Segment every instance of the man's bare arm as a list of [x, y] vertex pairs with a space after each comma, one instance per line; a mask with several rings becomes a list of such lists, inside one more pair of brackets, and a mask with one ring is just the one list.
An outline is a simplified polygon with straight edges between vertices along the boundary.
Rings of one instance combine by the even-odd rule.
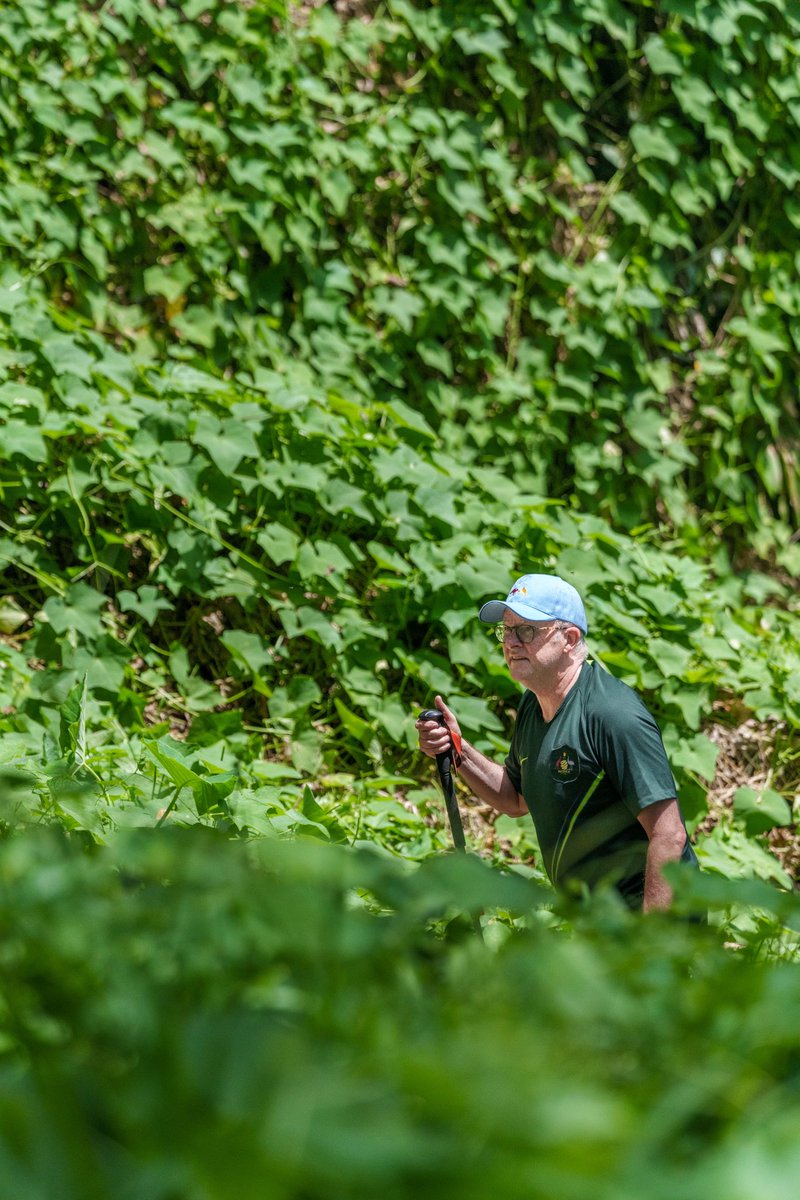
[[643, 908], [645, 912], [668, 908], [672, 900], [672, 890], [663, 877], [661, 869], [666, 863], [680, 860], [686, 841], [686, 833], [676, 799], [669, 799], [651, 805], [641, 811], [638, 818], [648, 835], [649, 841], [645, 871], [645, 884]]
[[518, 794], [507, 773], [505, 767], [491, 760], [468, 743], [462, 742], [462, 761], [458, 772], [476, 796], [502, 813], [515, 817], [527, 814], [528, 810], [522, 797]]
[[[459, 770], [460, 776], [479, 799], [505, 814], [516, 817], [526, 814], [528, 810], [523, 799], [517, 792], [508, 775], [504, 766], [493, 761], [466, 742], [462, 740], [462, 758]], [[446, 727], [435, 722], [418, 720], [416, 726], [419, 736], [420, 749], [432, 758], [450, 748], [450, 733]], [[436, 696], [436, 707], [449, 718], [450, 724], [458, 728], [455, 716], [447, 707], [441, 697]]]

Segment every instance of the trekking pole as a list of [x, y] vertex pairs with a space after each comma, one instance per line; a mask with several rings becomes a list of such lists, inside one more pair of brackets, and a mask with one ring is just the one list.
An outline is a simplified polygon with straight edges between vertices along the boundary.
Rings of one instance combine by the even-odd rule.
[[[460, 852], [466, 852], [466, 846], [461, 817], [456, 798], [452, 774], [454, 749], [451, 741], [450, 748], [438, 754], [436, 758], [440, 782], [444, 796], [451, 832], [455, 849]], [[447, 725], [443, 712], [429, 709], [420, 712], [418, 720], [435, 721], [440, 725]]]

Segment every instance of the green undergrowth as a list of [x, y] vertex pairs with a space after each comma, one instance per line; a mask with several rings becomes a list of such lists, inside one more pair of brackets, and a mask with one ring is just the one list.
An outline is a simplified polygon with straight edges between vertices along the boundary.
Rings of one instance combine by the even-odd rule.
[[[796, 69], [800, 18], [795, 3], [658, 4], [616, 0], [528, 5], [519, 0], [415, 5], [408, 0], [342, 6], [205, 0], [179, 5], [143, 0], [88, 6], [73, 0], [12, 0], [0, 24], [0, 120], [3, 132], [0, 305], [8, 340], [4, 363], [17, 383], [30, 366], [43, 374], [57, 432], [61, 410], [91, 416], [110, 381], [93, 361], [99, 344], [112, 343], [137, 359], [170, 358], [277, 393], [288, 363], [303, 362], [307, 384], [335, 393], [360, 432], [363, 417], [438, 431], [457, 462], [493, 463], [528, 492], [569, 500], [621, 527], [667, 518], [688, 538], [719, 537], [796, 572], [798, 518], [796, 368], [800, 327], [795, 265], [800, 167], [793, 136], [800, 93]], [[33, 399], [6, 438], [7, 453], [42, 455]], [[24, 303], [34, 293], [52, 305], [55, 328], [34, 318]], [[225, 428], [223, 464], [247, 435]], [[214, 442], [218, 430], [206, 424], [198, 434]]]
[[[535, 1197], [634, 1197], [644, 1184], [653, 1197], [789, 1198], [795, 1177], [798, 967], [788, 961], [800, 931], [798, 902], [763, 885], [740, 896], [732, 883], [705, 881], [705, 891], [683, 906], [711, 904], [713, 925], [704, 928], [675, 918], [636, 919], [606, 897], [585, 912], [554, 912], [532, 883], [500, 875], [470, 856], [438, 857], [412, 870], [373, 851], [272, 842], [246, 845], [198, 829], [122, 836], [91, 854], [53, 832], [0, 843], [0, 916], [4, 958], [0, 995], [0, 1159], [8, 1191], [34, 1199], [91, 1200], [112, 1195], [141, 1200], [252, 1198], [329, 1200], [422, 1195], [482, 1199], [503, 1190]], [[737, 930], [737, 950], [722, 947], [731, 913], [742, 901], [761, 910], [760, 925]]]
[[[525, 569], [561, 571], [587, 595], [593, 654], [643, 693], [661, 722], [691, 827], [705, 822], [717, 755], [708, 731], [752, 719], [773, 730], [766, 782], [747, 777], [702, 851], [715, 870], [788, 878], [764, 850], [770, 829], [791, 830], [796, 808], [800, 661], [797, 630], [797, 323], [794, 123], [799, 19], [794, 5], [651, 6], [603, 0], [580, 6], [515, 4], [303, 6], [135, 2], [94, 7], [64, 1], [4, 5], [0, 22], [0, 121], [3, 131], [0, 294], [0, 758], [9, 772], [4, 828], [53, 821], [102, 841], [118, 826], [200, 821], [254, 836], [297, 833], [350, 842], [366, 836], [413, 858], [440, 848], [445, 838], [428, 768], [414, 753], [413, 715], [439, 691], [450, 699], [468, 736], [487, 752], [503, 753], [518, 697], [475, 610]], [[535, 851], [522, 834], [504, 829], [525, 862]]]
[[[604, 666], [643, 692], [662, 726], [690, 823], [703, 819], [718, 752], [706, 732], [714, 722], [736, 723], [745, 713], [786, 732], [775, 740], [774, 785], [757, 791], [714, 836], [714, 865], [727, 861], [724, 843], [790, 824], [796, 772], [792, 733], [800, 724], [800, 655], [792, 589], [760, 569], [731, 573], [723, 546], [704, 562], [652, 527], [633, 534], [519, 488], [497, 468], [454, 461], [435, 436], [391, 419], [378, 402], [355, 428], [351, 410], [329, 394], [286, 382], [269, 394], [183, 366], [137, 370], [119, 352], [97, 345], [92, 377], [115, 377], [89, 411], [61, 410], [57, 421], [32, 369], [27, 384], [6, 387], [36, 415], [41, 454], [25, 444], [6, 471], [5, 496], [17, 512], [14, 533], [0, 540], [14, 590], [3, 604], [0, 760], [16, 772], [16, 800], [4, 821], [52, 820], [102, 836], [114, 826], [171, 820], [218, 821], [255, 834], [294, 830], [308, 820], [325, 836], [352, 839], [368, 830], [415, 855], [437, 847], [435, 838], [399, 801], [425, 781], [415, 752], [414, 716], [439, 691], [450, 699], [467, 736], [488, 753], [503, 754], [518, 698], [493, 635], [475, 618], [481, 600], [506, 590], [516, 573], [529, 566], [571, 578], [588, 598], [591, 651]], [[752, 864], [783, 877], [752, 842]], [[428, 772], [423, 808], [433, 803]]]

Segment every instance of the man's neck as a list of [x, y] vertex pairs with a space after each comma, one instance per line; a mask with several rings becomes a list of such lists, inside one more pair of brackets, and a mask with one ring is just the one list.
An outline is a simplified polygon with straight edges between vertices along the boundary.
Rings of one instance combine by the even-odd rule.
[[553, 681], [552, 686], [532, 688], [539, 702], [544, 720], [549, 723], [553, 719], [564, 700], [578, 681], [584, 661], [577, 662], [570, 662], [564, 670], [559, 672]]

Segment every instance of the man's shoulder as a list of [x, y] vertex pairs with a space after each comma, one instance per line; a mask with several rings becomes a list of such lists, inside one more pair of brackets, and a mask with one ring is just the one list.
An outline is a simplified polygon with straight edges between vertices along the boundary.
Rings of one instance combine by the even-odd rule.
[[597, 661], [589, 659], [584, 665], [581, 675], [581, 682], [585, 684], [587, 690], [592, 690], [596, 692], [621, 696], [630, 694], [635, 697], [637, 693], [631, 686], [612, 674]]
[[614, 676], [595, 662], [586, 662], [581, 677], [585, 711], [603, 721], [612, 724], [620, 719], [624, 720], [628, 715], [646, 710], [644, 702], [638, 692], [628, 684]]

